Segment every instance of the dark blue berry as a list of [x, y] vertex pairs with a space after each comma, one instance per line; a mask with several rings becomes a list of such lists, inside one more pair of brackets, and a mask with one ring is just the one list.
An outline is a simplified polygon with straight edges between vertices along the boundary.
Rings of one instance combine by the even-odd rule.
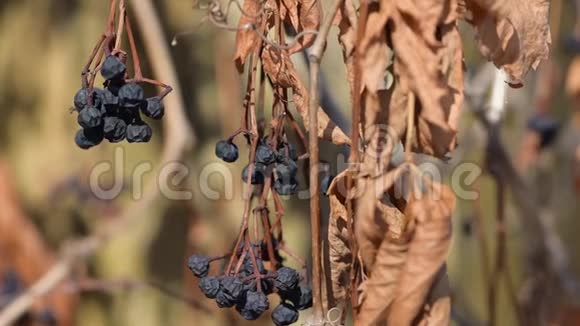
[[279, 161], [283, 159], [284, 158], [288, 158], [294, 161], [298, 161], [298, 155], [295, 146], [291, 144], [287, 143], [280, 143], [278, 147], [279, 157]]
[[101, 103], [106, 112], [111, 112], [116, 110], [118, 106], [119, 101], [117, 96], [114, 95], [110, 90], [106, 89], [99, 89], [97, 92], [98, 95]]
[[82, 129], [78, 130], [75, 136], [75, 142], [77, 146], [83, 149], [88, 149], [101, 143], [103, 139], [103, 132], [101, 127], [97, 127], [95, 128], [90, 128]]
[[287, 178], [289, 180], [296, 177], [298, 170], [298, 166], [295, 161], [292, 160], [285, 157], [282, 161], [277, 164], [276, 165], [276, 170], [279, 177]]
[[[216, 296], [216, 300], [222, 301], [222, 304], [232, 306], [235, 304], [242, 302], [245, 293], [244, 288], [244, 284], [239, 277], [233, 276], [225, 276], [220, 281], [220, 290]], [[217, 303], [220, 305], [220, 302]]]
[[255, 162], [267, 165], [274, 163], [276, 160], [276, 155], [275, 153], [266, 142], [259, 144], [256, 149], [255, 156]]
[[219, 158], [226, 162], [233, 162], [237, 160], [239, 156], [238, 148], [235, 144], [230, 141], [226, 140], [221, 140], [216, 143], [215, 150], [215, 155]]
[[285, 302], [278, 305], [272, 312], [272, 320], [276, 326], [285, 326], [294, 323], [298, 320], [299, 314], [297, 310], [293, 306]]
[[220, 290], [217, 294], [215, 299], [218, 306], [218, 307], [223, 308], [227, 308], [232, 307], [237, 304], [236, 303], [229, 295]]
[[128, 125], [126, 131], [126, 138], [129, 143], [138, 143], [147, 142], [151, 139], [152, 135], [152, 130], [149, 125], [142, 121], [138, 121]]
[[287, 267], [282, 267], [277, 271], [276, 276], [274, 280], [274, 284], [276, 288], [280, 291], [285, 292], [289, 292], [298, 287], [299, 279], [299, 275], [297, 271], [291, 268]]
[[192, 255], [188, 260], [188, 268], [190, 269], [194, 276], [202, 278], [202, 277], [206, 277], [209, 271], [209, 264], [210, 262], [208, 257], [196, 255]]
[[310, 287], [306, 286], [301, 286], [293, 289], [293, 290], [285, 292], [279, 292], [282, 299], [290, 301], [294, 306], [298, 310], [304, 310], [312, 307], [312, 291]]
[[141, 106], [141, 112], [146, 116], [150, 118], [158, 120], [162, 118], [164, 115], [164, 106], [162, 102], [160, 97], [151, 97], [153, 98], [148, 98], [145, 103]]
[[103, 127], [104, 137], [112, 143], [116, 143], [121, 141], [125, 139], [127, 128], [125, 121], [117, 117], [110, 116], [104, 118], [104, 123]]
[[[87, 106], [89, 105], [89, 94], [87, 89], [86, 88], [82, 88], [75, 94], [74, 99], [74, 107], [79, 111], [83, 109]], [[100, 107], [101, 103], [100, 101], [101, 101], [99, 94], [99, 89], [95, 88], [93, 90], [93, 106], [96, 107]]]
[[118, 95], [119, 101], [119, 105], [126, 108], [134, 109], [138, 108], [142, 104], [144, 97], [144, 93], [142, 87], [136, 83], [129, 83], [122, 86], [119, 90]]
[[244, 300], [236, 305], [236, 309], [244, 319], [249, 320], [255, 320], [259, 318], [265, 311], [269, 309], [269, 302], [267, 297], [264, 293], [256, 291], [248, 291], [246, 295]]
[[113, 55], [108, 55], [102, 65], [101, 70], [101, 74], [106, 80], [117, 79], [122, 78], [124, 75], [126, 70], [126, 66], [124, 62], [118, 57]]
[[277, 178], [274, 184], [274, 188], [277, 193], [282, 196], [288, 196], [296, 194], [296, 193], [298, 189], [298, 183], [296, 179], [292, 177], [289, 181], [285, 178]]
[[200, 279], [199, 287], [206, 297], [211, 299], [215, 298], [218, 293], [220, 289], [220, 282], [218, 278], [214, 276], [207, 276]]
[[77, 117], [77, 121], [80, 126], [84, 128], [92, 128], [100, 126], [102, 123], [102, 112], [94, 106], [87, 106], [80, 110]]
[[549, 116], [545, 115], [535, 115], [529, 119], [527, 125], [528, 129], [532, 130], [540, 135], [540, 148], [543, 148], [553, 143], [558, 133], [560, 126], [558, 121]]
[[[254, 166], [252, 175], [251, 180], [251, 184], [263, 184], [265, 179], [266, 171], [266, 166], [260, 163], [254, 163], [253, 166]], [[248, 176], [249, 165], [243, 169], [242, 174], [242, 180], [245, 182], [243, 183], [247, 182]]]

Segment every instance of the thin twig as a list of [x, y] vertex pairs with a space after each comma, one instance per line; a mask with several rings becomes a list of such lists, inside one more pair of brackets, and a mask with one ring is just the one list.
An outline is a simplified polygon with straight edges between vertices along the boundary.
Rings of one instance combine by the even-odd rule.
[[326, 41], [334, 18], [339, 9], [342, 4], [343, 0], [335, 0], [323, 23], [311, 48], [309, 56], [310, 68], [309, 131], [310, 179], [310, 193], [311, 197], [310, 202], [312, 253], [312, 281], [314, 316], [316, 323], [324, 319], [321, 288], [321, 267], [320, 226], [320, 203], [318, 177], [319, 176], [318, 165], [319, 161], [318, 138], [318, 119], [320, 64], [323, 53], [326, 45]]

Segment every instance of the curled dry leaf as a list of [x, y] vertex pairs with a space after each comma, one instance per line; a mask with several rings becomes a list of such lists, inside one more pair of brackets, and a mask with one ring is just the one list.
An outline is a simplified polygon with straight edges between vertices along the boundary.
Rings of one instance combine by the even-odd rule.
[[402, 165], [379, 178], [357, 178], [357, 194], [355, 228], [355, 233], [361, 257], [366, 268], [370, 269], [374, 266], [378, 248], [386, 237], [396, 239], [400, 238], [403, 232], [405, 216], [398, 209], [391, 204], [388, 198], [384, 194], [399, 178], [406, 169], [405, 165]]
[[[309, 117], [308, 113], [309, 97], [308, 90], [301, 81], [296, 70], [291, 62], [287, 52], [281, 50], [268, 45], [263, 48], [262, 55], [262, 62], [264, 70], [274, 84], [287, 88], [292, 88], [293, 92], [293, 99], [297, 110], [300, 114], [307, 130], [309, 127]], [[328, 116], [319, 106], [317, 114], [319, 123], [318, 128], [318, 137], [332, 142], [337, 145], [350, 144], [350, 139]]]
[[239, 29], [236, 34], [236, 47], [234, 60], [239, 71], [243, 71], [243, 66], [247, 57], [255, 51], [256, 47], [260, 46], [260, 37], [254, 30], [247, 27], [251, 25], [255, 27], [258, 26], [261, 10], [260, 2], [257, 0], [244, 0], [242, 14], [238, 24]]
[[347, 212], [346, 205], [346, 182], [347, 171], [345, 170], [333, 179], [328, 191], [330, 203], [330, 213], [328, 230], [329, 254], [332, 284], [332, 296], [334, 300], [340, 300], [344, 299], [350, 283], [350, 276], [352, 260], [353, 256], [349, 246], [351, 239], [348, 228]]
[[439, 271], [433, 284], [430, 289], [429, 294], [421, 315], [420, 320], [417, 324], [419, 326], [431, 326], [450, 325], [450, 319], [451, 307], [450, 288], [447, 273], [446, 264]]
[[414, 229], [406, 232], [405, 236], [398, 240], [384, 238], [378, 250], [367, 286], [366, 298], [361, 307], [358, 321], [360, 325], [375, 325], [387, 321], [387, 325], [410, 325], [420, 313], [426, 301], [430, 302], [428, 295], [432, 293], [433, 307], [437, 306], [436, 315], [430, 315], [423, 319], [444, 320], [449, 314], [449, 306], [446, 302], [444, 291], [438, 289], [439, 283], [443, 282], [441, 273], [450, 243], [451, 233], [451, 225], [450, 218], [454, 205], [454, 198], [450, 189], [439, 185], [441, 198], [437, 200], [429, 197], [436, 192], [430, 192], [428, 196], [410, 202], [407, 207], [406, 216], [414, 221]]
[[536, 69], [540, 62], [548, 57], [551, 38], [549, 27], [549, 0], [530, 0], [526, 1], [508, 0], [466, 0], [467, 9], [472, 13], [472, 19], [468, 21], [475, 27], [480, 52], [497, 66], [504, 69], [514, 84], [520, 83], [530, 68]]
[[[407, 254], [408, 256], [396, 290], [396, 297], [389, 310], [388, 323], [392, 325], [409, 325], [417, 317], [438, 274], [445, 262], [451, 239], [451, 217], [455, 204], [455, 198], [451, 190], [445, 186], [437, 185], [441, 191], [431, 191], [423, 198], [410, 202], [407, 207], [406, 216], [415, 222], [415, 229], [412, 235]], [[436, 194], [440, 194], [441, 198], [432, 198]]]
[[[418, 1], [390, 1], [382, 0], [379, 6], [371, 5], [364, 37], [360, 43], [362, 83], [368, 93], [362, 102], [365, 106], [364, 118], [365, 126], [387, 122], [400, 138], [405, 134], [408, 96], [409, 92], [416, 94], [414, 137], [414, 150], [439, 157], [443, 157], [456, 147], [456, 138], [458, 119], [463, 100], [463, 58], [462, 45], [457, 26], [457, 2], [424, 0]], [[394, 86], [387, 89], [383, 86], [385, 73], [390, 64], [389, 57], [391, 50], [386, 47], [390, 38], [394, 55], [392, 72], [394, 73]], [[373, 142], [369, 138], [364, 141]]]
[[[308, 30], [315, 31], [319, 29], [321, 23], [322, 11], [321, 1], [317, 0], [298, 0], [298, 5], [297, 7], [299, 16], [297, 26], [294, 27], [298, 33]], [[289, 55], [295, 53], [307, 48], [313, 44], [317, 34], [309, 33], [299, 39], [288, 51]]]

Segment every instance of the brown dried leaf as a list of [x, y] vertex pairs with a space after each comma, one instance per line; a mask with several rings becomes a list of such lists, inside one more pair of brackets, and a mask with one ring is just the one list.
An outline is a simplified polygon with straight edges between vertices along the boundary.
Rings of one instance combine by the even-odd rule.
[[469, 22], [474, 26], [480, 51], [488, 60], [493, 61], [495, 65], [504, 69], [514, 84], [520, 83], [530, 68], [536, 69], [540, 62], [548, 57], [551, 38], [549, 27], [549, 0], [530, 0], [526, 1], [504, 0], [466, 0], [467, 9], [472, 13], [472, 18]]
[[372, 270], [370, 278], [366, 281], [366, 287], [365, 298], [360, 309], [359, 318], [356, 324], [365, 326], [370, 325], [376, 325], [383, 317], [386, 311], [395, 298], [396, 291], [403, 268], [407, 259], [408, 244], [406, 239], [399, 241], [385, 238], [380, 245], [374, 266]]
[[[451, 217], [455, 204], [455, 198], [452, 192], [448, 187], [439, 185], [441, 190], [429, 192], [427, 196], [409, 203], [405, 212], [407, 217], [412, 219], [416, 224], [408, 250], [408, 256], [397, 287], [396, 298], [389, 309], [388, 323], [392, 325], [409, 325], [418, 315], [437, 276], [438, 271], [444, 266], [451, 239]], [[436, 193], [440, 193], [441, 198], [432, 198]]]
[[417, 324], [419, 326], [432, 326], [449, 325], [450, 323], [451, 304], [450, 293], [450, 288], [445, 264], [439, 271], [429, 293], [428, 298], [423, 310], [420, 320]]
[[442, 185], [440, 189], [441, 198], [436, 200], [428, 197], [410, 202], [406, 211], [408, 218], [414, 218], [415, 228], [399, 240], [385, 238], [380, 245], [370, 277], [367, 283], [366, 297], [360, 311], [358, 325], [374, 325], [386, 319], [389, 325], [409, 325], [419, 314], [425, 303], [437, 303], [437, 312], [423, 318], [431, 321], [448, 319], [449, 311], [449, 305], [444, 298], [448, 294], [444, 282], [444, 263], [450, 243], [451, 231], [450, 217], [453, 209], [455, 200], [450, 189]]
[[328, 230], [329, 244], [329, 252], [332, 286], [332, 296], [334, 300], [340, 300], [344, 299], [349, 286], [352, 260], [352, 253], [349, 246], [351, 238], [349, 234], [347, 222], [346, 195], [345, 195], [346, 175], [347, 171], [344, 171], [334, 179], [328, 189], [330, 204], [330, 214]]
[[377, 250], [386, 237], [396, 239], [401, 237], [403, 230], [405, 217], [397, 208], [392, 205], [384, 194], [399, 178], [405, 169], [405, 166], [400, 166], [377, 179], [363, 178], [357, 178], [357, 197], [356, 208], [355, 231], [357, 241], [361, 257], [366, 268], [372, 269], [375, 263]]
[[243, 4], [243, 11], [237, 27], [240, 29], [236, 34], [236, 47], [234, 60], [239, 71], [243, 71], [243, 66], [248, 55], [254, 52], [257, 46], [260, 46], [260, 38], [254, 30], [247, 28], [248, 24], [253, 24], [254, 26], [258, 26], [261, 9], [260, 2], [257, 0], [245, 0]]
[[282, 4], [280, 8], [280, 14], [282, 19], [287, 22], [291, 24], [296, 31], [299, 25], [299, 21], [298, 8], [297, 0], [282, 0], [281, 2]]
[[[298, 14], [299, 12], [298, 27], [296, 29], [297, 33], [307, 30], [318, 30], [321, 24], [322, 10], [322, 6], [320, 0], [298, 0]], [[300, 38], [288, 51], [289, 55], [300, 51], [312, 45], [316, 37], [316, 34], [310, 33]]]
[[[287, 52], [281, 50], [267, 45], [262, 52], [262, 59], [263, 69], [275, 85], [293, 89], [293, 100], [297, 110], [300, 114], [307, 130], [309, 127], [309, 115], [308, 113], [309, 99], [308, 91], [301, 81], [296, 70], [291, 62]], [[318, 125], [318, 137], [332, 142], [337, 145], [350, 144], [350, 139], [328, 116], [320, 107], [317, 112], [319, 124]]]

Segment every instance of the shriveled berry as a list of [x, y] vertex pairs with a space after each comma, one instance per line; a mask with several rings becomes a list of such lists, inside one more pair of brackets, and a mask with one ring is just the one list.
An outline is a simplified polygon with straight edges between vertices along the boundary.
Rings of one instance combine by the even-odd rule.
[[77, 121], [80, 126], [84, 128], [91, 128], [100, 126], [102, 123], [102, 114], [100, 110], [93, 106], [85, 106], [79, 113], [77, 117]]
[[215, 298], [218, 293], [220, 289], [220, 282], [218, 278], [214, 276], [206, 276], [200, 279], [199, 287], [206, 297], [211, 299]]
[[118, 97], [114, 95], [111, 91], [105, 88], [106, 89], [99, 89], [97, 93], [102, 104], [102, 105], [106, 112], [110, 112], [115, 110], [118, 106], [119, 100], [118, 102]]
[[[252, 173], [253, 171], [251, 178], [251, 184], [263, 184], [265, 179], [266, 171], [266, 166], [260, 163], [254, 163], [253, 166], [254, 167]], [[242, 179], [245, 183], [246, 182], [248, 178], [248, 172], [250, 164], [243, 169], [242, 174]]]
[[118, 93], [119, 101], [119, 105], [128, 108], [135, 109], [139, 107], [142, 103], [144, 98], [144, 92], [141, 86], [136, 83], [129, 83], [124, 85], [120, 88]]
[[126, 135], [127, 141], [130, 143], [138, 143], [147, 142], [151, 139], [152, 135], [152, 130], [149, 125], [144, 122], [135, 122], [127, 126]]
[[304, 310], [312, 307], [312, 289], [308, 286], [302, 286], [295, 288], [291, 291], [285, 292], [280, 292], [280, 295], [283, 300], [287, 300], [291, 302], [297, 310]]
[[274, 283], [275, 287], [280, 291], [285, 292], [289, 292], [298, 286], [299, 280], [299, 275], [297, 271], [291, 268], [287, 267], [282, 267], [277, 271], [276, 276]]
[[126, 134], [127, 130], [127, 126], [124, 120], [114, 116], [109, 116], [104, 118], [104, 123], [103, 127], [104, 137], [112, 143], [116, 143], [121, 141], [125, 139]]
[[146, 116], [150, 118], [158, 120], [162, 118], [164, 115], [164, 106], [161, 100], [161, 98], [156, 96], [157, 97], [148, 98], [145, 103], [141, 107], [141, 112]]
[[216, 299], [217, 306], [221, 308], [226, 308], [233, 307], [236, 303], [229, 295], [220, 290], [217, 294], [215, 299]]
[[222, 296], [225, 300], [234, 304], [241, 302], [245, 293], [244, 288], [244, 284], [239, 277], [233, 276], [226, 276], [220, 280], [220, 290], [218, 296]]
[[293, 306], [285, 302], [278, 305], [272, 312], [272, 317], [271, 315], [272, 320], [276, 326], [285, 326], [294, 323], [298, 320], [299, 314], [297, 310]]
[[298, 166], [295, 161], [292, 160], [285, 157], [282, 161], [277, 164], [276, 165], [276, 170], [279, 177], [286, 178], [289, 180], [296, 177], [298, 170]]
[[239, 156], [238, 148], [233, 142], [226, 140], [221, 140], [216, 143], [215, 150], [215, 155], [219, 158], [226, 162], [233, 162], [237, 160]]
[[[246, 275], [250, 275], [254, 274], [254, 268], [253, 270], [254, 265], [252, 260], [250, 257], [246, 256], [243, 266], [243, 271]], [[257, 266], [258, 266], [258, 270], [260, 274], [266, 274], [267, 272], [264, 265], [262, 260], [260, 258], [256, 258]]]
[[101, 143], [103, 139], [103, 135], [102, 128], [97, 127], [95, 128], [90, 128], [82, 129], [78, 130], [75, 136], [75, 142], [77, 146], [83, 149], [88, 149]]
[[274, 188], [277, 193], [282, 196], [288, 196], [296, 194], [296, 193], [298, 189], [298, 184], [297, 179], [296, 181], [294, 177], [289, 180], [285, 180], [285, 178], [277, 178], [274, 184]]
[[102, 65], [101, 70], [101, 74], [106, 80], [122, 78], [125, 73], [126, 69], [126, 65], [119, 57], [112, 55], [108, 55]]
[[236, 305], [236, 309], [244, 319], [249, 320], [255, 320], [259, 318], [265, 311], [269, 309], [269, 302], [267, 297], [264, 293], [256, 291], [248, 291], [244, 301]]
[[192, 255], [188, 260], [188, 268], [190, 269], [194, 276], [199, 277], [206, 277], [209, 271], [209, 258], [204, 256], [196, 255]]
[[[89, 94], [88, 89], [84, 88], [82, 88], [75, 94], [74, 99], [74, 104], [75, 108], [79, 111], [88, 106], [89, 102]], [[93, 90], [93, 106], [98, 107], [101, 105], [100, 101], [100, 97], [98, 96], [99, 92], [99, 89], [95, 88]]]
[[276, 159], [276, 157], [275, 153], [266, 142], [263, 143], [258, 145], [256, 149], [255, 156], [255, 162], [267, 165], [274, 163]]
[[284, 158], [288, 158], [294, 161], [298, 161], [298, 155], [295, 146], [291, 144], [287, 143], [281, 143], [278, 145], [279, 161], [280, 161]]
[[540, 135], [540, 148], [543, 148], [553, 143], [558, 133], [560, 126], [557, 120], [549, 116], [545, 115], [535, 115], [529, 119], [527, 125], [528, 129], [535, 131], [536, 133]]

